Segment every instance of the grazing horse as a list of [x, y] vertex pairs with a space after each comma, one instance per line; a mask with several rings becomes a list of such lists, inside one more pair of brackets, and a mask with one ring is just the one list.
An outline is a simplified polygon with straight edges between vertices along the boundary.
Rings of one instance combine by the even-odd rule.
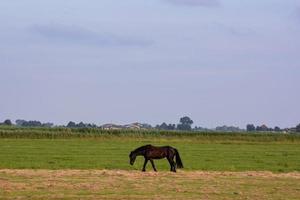
[[[183, 165], [180, 156], [178, 152], [175, 148], [169, 146], [157, 147], [150, 145], [146, 145], [138, 148], [131, 152], [129, 156], [130, 160], [130, 164], [133, 165], [137, 156], [144, 156], [145, 159], [144, 164], [142, 170], [143, 172], [146, 171], [146, 166], [149, 159], [151, 163], [154, 171], [157, 171], [155, 166], [154, 163], [153, 159], [158, 159], [167, 158], [168, 161], [170, 165], [170, 171], [176, 172], [176, 165], [178, 169], [179, 168], [183, 168]], [[176, 157], [176, 162], [174, 162], [174, 157]]]

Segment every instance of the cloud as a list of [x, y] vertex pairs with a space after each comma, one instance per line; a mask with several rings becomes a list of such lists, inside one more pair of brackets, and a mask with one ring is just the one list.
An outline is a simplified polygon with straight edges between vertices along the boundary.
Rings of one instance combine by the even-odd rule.
[[51, 24], [49, 25], [34, 25], [30, 27], [30, 31], [41, 36], [47, 40], [62, 43], [78, 44], [100, 46], [147, 46], [151, 44], [151, 41], [142, 39], [125, 36], [116, 35], [112, 33], [100, 33], [96, 32], [76, 26], [72, 26], [55, 24]]
[[169, 3], [177, 5], [194, 6], [213, 7], [217, 6], [219, 5], [219, 1], [217, 0], [163, 0]]

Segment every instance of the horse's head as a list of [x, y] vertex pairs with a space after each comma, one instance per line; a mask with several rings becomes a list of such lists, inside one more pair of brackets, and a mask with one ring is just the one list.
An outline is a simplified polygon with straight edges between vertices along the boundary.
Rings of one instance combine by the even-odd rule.
[[136, 154], [133, 152], [131, 152], [129, 156], [130, 160], [130, 164], [133, 165], [135, 161], [136, 157]]

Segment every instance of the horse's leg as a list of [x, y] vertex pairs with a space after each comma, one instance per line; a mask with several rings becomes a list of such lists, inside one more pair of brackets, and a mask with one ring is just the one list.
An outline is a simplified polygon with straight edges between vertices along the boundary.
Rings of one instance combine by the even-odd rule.
[[177, 164], [174, 160], [175, 158], [175, 154], [174, 150], [171, 157], [173, 164], [174, 168], [174, 172], [176, 172]]
[[173, 170], [173, 172], [176, 172], [176, 164], [172, 158]]
[[170, 165], [170, 171], [173, 171], [174, 172], [173, 168], [174, 169], [173, 159], [172, 161], [171, 158], [167, 157], [167, 159]]
[[171, 166], [171, 171], [176, 172], [176, 164], [173, 159], [174, 159], [174, 156], [169, 156], [168, 159]]
[[172, 160], [171, 160], [173, 167], [173, 172], [176, 172], [176, 163]]
[[154, 171], [156, 172], [157, 171], [155, 165], [154, 166], [154, 162], [151, 158], [150, 161], [152, 165]]
[[145, 172], [146, 170], [146, 166], [148, 161], [149, 160], [145, 158], [145, 159], [142, 171]]
[[173, 155], [171, 159], [172, 159], [172, 161], [174, 168], [174, 172], [176, 172], [176, 168], [177, 166], [175, 160], [174, 162], [175, 155]]

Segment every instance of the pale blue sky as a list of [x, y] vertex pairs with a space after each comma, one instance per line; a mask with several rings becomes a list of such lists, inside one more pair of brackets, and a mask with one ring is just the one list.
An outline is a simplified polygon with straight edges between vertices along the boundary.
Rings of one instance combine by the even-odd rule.
[[300, 2], [296, 0], [254, 0], [250, 1], [232, 0], [124, 0], [120, 1], [112, 0], [50, 0], [1, 0], [0, 7], [0, 87], [2, 93], [0, 100], [0, 122], [8, 118], [13, 120], [20, 119], [48, 121], [58, 124], [65, 124], [69, 121], [81, 121], [99, 124], [111, 122], [117, 123], [146, 122], [154, 125], [162, 122], [177, 123], [180, 117], [186, 115], [190, 116], [198, 126], [213, 127], [220, 125], [235, 125], [243, 127], [248, 123], [287, 127], [300, 123], [300, 53]]

